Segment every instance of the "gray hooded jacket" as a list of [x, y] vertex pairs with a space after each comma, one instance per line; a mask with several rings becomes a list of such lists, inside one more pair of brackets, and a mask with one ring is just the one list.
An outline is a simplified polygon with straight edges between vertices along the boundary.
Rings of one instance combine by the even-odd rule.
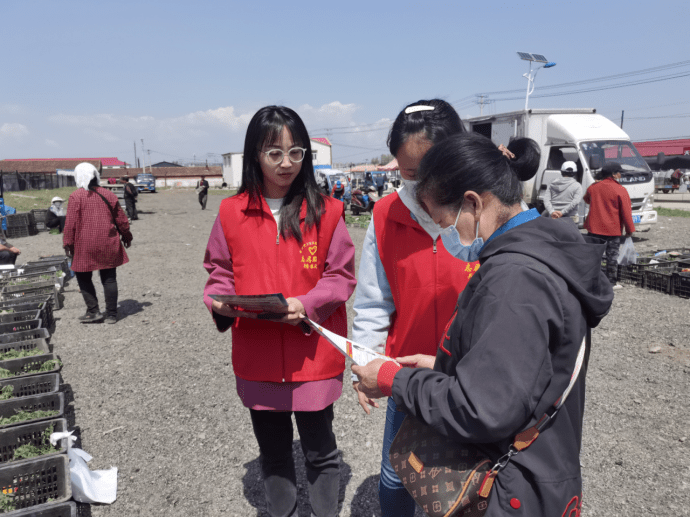
[[555, 211], [561, 211], [564, 217], [568, 217], [577, 215], [578, 206], [583, 197], [583, 192], [581, 184], [575, 178], [569, 177], [563, 177], [553, 181], [547, 190], [544, 200], [544, 205], [549, 215]]

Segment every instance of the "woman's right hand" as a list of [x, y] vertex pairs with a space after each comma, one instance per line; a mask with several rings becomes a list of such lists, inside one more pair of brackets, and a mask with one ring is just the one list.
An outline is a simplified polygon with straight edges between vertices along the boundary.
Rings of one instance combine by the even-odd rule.
[[379, 408], [379, 404], [376, 401], [369, 398], [358, 390], [359, 381], [353, 381], [353, 389], [356, 391], [359, 404], [368, 416], [370, 413], [369, 405], [376, 408]]
[[223, 316], [231, 318], [238, 317], [252, 318], [256, 319], [257, 317], [256, 313], [246, 312], [235, 309], [233, 306], [227, 305], [213, 299], [212, 308], [214, 312]]

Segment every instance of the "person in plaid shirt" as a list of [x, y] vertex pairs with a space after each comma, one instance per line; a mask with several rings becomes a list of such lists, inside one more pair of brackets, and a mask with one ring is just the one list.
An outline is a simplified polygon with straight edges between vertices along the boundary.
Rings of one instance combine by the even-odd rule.
[[[128, 258], [124, 248], [130, 246], [132, 239], [127, 216], [121, 208], [115, 194], [108, 190], [99, 186], [99, 174], [95, 167], [88, 163], [81, 163], [75, 169], [75, 177], [78, 188], [70, 195], [63, 237], [63, 245], [68, 255], [73, 257], [71, 268], [76, 274], [79, 287], [87, 307], [86, 314], [78, 318], [83, 322], [97, 322], [104, 321], [113, 324], [117, 322], [117, 307], [118, 291], [116, 275], [116, 268], [128, 262]], [[99, 271], [104, 291], [106, 315], [101, 314], [91, 274], [95, 269]]]

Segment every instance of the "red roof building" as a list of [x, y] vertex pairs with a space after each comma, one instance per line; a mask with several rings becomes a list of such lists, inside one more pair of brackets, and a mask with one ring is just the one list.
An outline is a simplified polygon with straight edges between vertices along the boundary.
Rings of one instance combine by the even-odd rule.
[[14, 162], [23, 161], [51, 161], [55, 162], [60, 161], [68, 161], [87, 162], [100, 161], [103, 168], [111, 168], [126, 167], [128, 164], [115, 157], [103, 157], [101, 158], [43, 158], [21, 159], [6, 159]]
[[328, 146], [332, 146], [332, 145], [328, 139], [329, 138], [325, 138], [321, 137], [323, 138], [311, 138], [312, 141], [315, 141]]
[[658, 141], [636, 142], [633, 144], [642, 157], [647, 157], [655, 156], [662, 152], [667, 156], [690, 155], [690, 139], [680, 139], [676, 140], [664, 140]]

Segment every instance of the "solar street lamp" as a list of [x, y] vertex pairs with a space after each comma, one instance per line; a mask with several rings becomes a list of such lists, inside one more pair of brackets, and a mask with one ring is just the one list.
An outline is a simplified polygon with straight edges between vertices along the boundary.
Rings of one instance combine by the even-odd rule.
[[[517, 53], [521, 60], [529, 61], [529, 71], [527, 74], [523, 74], [523, 77], [526, 77], [528, 81], [527, 87], [525, 107], [525, 112], [528, 108], [529, 96], [534, 92], [534, 82], [537, 72], [542, 68], [551, 68], [557, 65], [555, 62], [549, 62], [543, 55], [520, 52]], [[533, 70], [532, 65], [533, 62], [544, 64]]]

